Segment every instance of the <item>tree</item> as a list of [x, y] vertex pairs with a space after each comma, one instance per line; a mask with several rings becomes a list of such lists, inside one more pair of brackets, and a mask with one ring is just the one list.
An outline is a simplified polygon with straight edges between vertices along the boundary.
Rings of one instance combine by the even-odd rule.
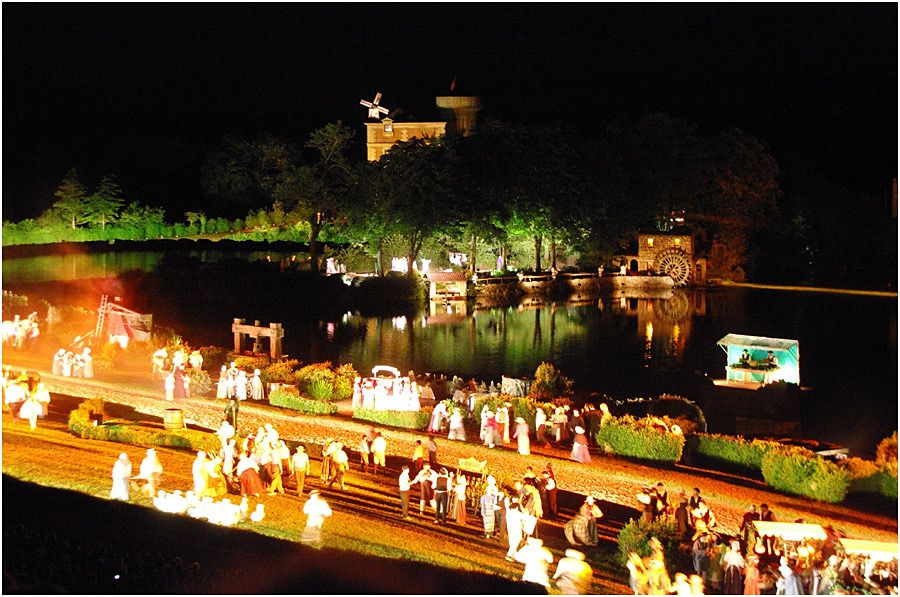
[[207, 197], [216, 200], [220, 211], [231, 217], [245, 214], [250, 209], [272, 205], [276, 188], [284, 172], [300, 160], [299, 150], [292, 144], [265, 133], [257, 139], [226, 138], [223, 147], [210, 153], [205, 161], [201, 183]]
[[104, 231], [107, 224], [116, 221], [123, 204], [122, 191], [112, 175], [103, 178], [94, 193], [86, 200], [84, 221], [91, 224], [99, 224]]
[[411, 142], [395, 144], [380, 160], [374, 185], [387, 225], [387, 231], [401, 235], [406, 241], [408, 275], [412, 278], [414, 264], [426, 239], [435, 233], [459, 222], [454, 205], [454, 195], [451, 183], [453, 160], [452, 152], [443, 144], [414, 138]]
[[71, 224], [72, 229], [76, 229], [77, 225], [84, 222], [87, 211], [87, 188], [81, 181], [75, 168], [69, 170], [66, 177], [54, 194], [58, 199], [51, 208], [55, 210]]
[[274, 198], [283, 204], [289, 223], [292, 219], [305, 221], [310, 225], [309, 248], [312, 272], [319, 272], [319, 258], [318, 239], [324, 226], [332, 222], [341, 211], [349, 190], [353, 184], [352, 170], [346, 155], [349, 145], [356, 133], [338, 121], [323, 126], [312, 133], [304, 147], [317, 151], [317, 159], [311, 165], [291, 163], [282, 171], [274, 190]]

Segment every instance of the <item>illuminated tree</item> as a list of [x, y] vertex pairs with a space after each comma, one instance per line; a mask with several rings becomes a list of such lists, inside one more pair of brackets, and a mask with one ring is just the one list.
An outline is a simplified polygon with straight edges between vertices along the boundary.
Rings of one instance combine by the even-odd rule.
[[406, 241], [408, 275], [413, 276], [413, 266], [426, 239], [440, 231], [458, 223], [451, 180], [453, 162], [452, 153], [444, 144], [415, 139], [409, 142], [395, 144], [379, 161], [374, 181], [374, 186], [386, 225], [386, 232], [400, 234]]
[[94, 193], [86, 199], [84, 221], [91, 224], [98, 224], [105, 230], [107, 223], [115, 222], [124, 203], [121, 189], [113, 176], [106, 176], [101, 181]]
[[54, 194], [59, 199], [53, 204], [52, 208], [71, 224], [71, 229], [76, 229], [77, 225], [84, 222], [87, 214], [87, 202], [88, 196], [86, 187], [81, 181], [76, 170], [72, 168]]

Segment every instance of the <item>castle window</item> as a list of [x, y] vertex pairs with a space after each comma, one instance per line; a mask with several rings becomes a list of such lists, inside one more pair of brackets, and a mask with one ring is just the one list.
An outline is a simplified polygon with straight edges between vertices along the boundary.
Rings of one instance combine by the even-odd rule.
[[680, 246], [681, 244], [681, 239], [679, 238], [675, 238], [674, 241], [675, 246]]
[[654, 245], [654, 238], [652, 237], [648, 237], [647, 240], [647, 246], [649, 247], [653, 247]]
[[393, 132], [393, 126], [392, 122], [384, 121], [383, 124], [383, 132], [386, 134], [392, 134]]

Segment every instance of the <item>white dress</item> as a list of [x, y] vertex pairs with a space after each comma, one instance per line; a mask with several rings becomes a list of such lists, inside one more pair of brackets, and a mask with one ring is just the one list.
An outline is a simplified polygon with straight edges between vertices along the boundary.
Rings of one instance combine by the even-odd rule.
[[227, 373], [223, 371], [218, 381], [217, 386], [216, 399], [224, 399], [228, 397], [228, 388]]
[[239, 400], [247, 400], [247, 379], [245, 374], [242, 371], [238, 376], [236, 380], [236, 393]]
[[530, 455], [530, 447], [529, 428], [526, 422], [517, 424], [514, 436], [517, 440], [518, 444], [518, 452], [522, 455]]
[[258, 375], [254, 375], [251, 379], [251, 399], [257, 401], [263, 400], [263, 385], [261, 379]]
[[110, 499], [129, 501], [129, 480], [132, 470], [131, 463], [127, 460], [118, 459], [114, 465], [112, 473], [113, 484], [110, 494]]

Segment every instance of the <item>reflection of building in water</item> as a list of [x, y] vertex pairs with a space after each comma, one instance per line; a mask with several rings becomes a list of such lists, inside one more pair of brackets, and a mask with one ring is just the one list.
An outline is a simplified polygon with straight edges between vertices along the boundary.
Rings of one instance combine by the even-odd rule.
[[609, 308], [618, 313], [636, 317], [638, 334], [645, 342], [645, 362], [661, 357], [680, 360], [691, 332], [693, 316], [706, 316], [706, 292], [687, 292], [677, 291], [666, 297], [650, 298], [644, 296], [640, 298], [624, 295], [602, 298], [598, 304], [601, 310]]

